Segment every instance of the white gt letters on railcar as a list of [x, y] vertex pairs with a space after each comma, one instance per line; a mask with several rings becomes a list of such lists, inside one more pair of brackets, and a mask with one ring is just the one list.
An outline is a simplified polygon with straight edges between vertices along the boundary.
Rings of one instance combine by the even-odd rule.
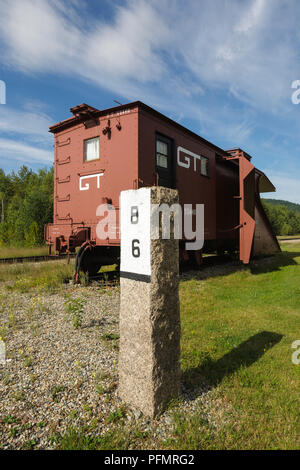
[[[191, 156], [194, 160], [194, 164], [193, 167], [195, 172], [197, 169], [197, 160], [201, 161], [201, 156], [194, 153], [180, 146], [178, 146], [177, 151], [177, 161], [178, 165], [183, 167], [189, 169], [191, 165]], [[180, 160], [180, 153], [184, 153], [185, 154], [184, 158], [184, 162]]]
[[82, 191], [89, 190], [90, 186], [89, 183], [85, 182], [83, 186], [83, 182], [87, 179], [93, 178], [97, 178], [97, 189], [101, 188], [100, 187], [100, 177], [103, 176], [104, 173], [97, 173], [95, 174], [94, 174], [83, 176], [82, 175], [79, 179], [79, 190]]

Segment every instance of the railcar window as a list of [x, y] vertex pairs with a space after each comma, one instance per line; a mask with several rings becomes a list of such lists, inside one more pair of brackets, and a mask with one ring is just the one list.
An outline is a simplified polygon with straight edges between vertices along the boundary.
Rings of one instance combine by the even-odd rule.
[[167, 143], [164, 142], [159, 140], [156, 140], [156, 162], [157, 166], [164, 168], [168, 168], [168, 147]]
[[201, 157], [201, 175], [208, 176], [208, 165], [209, 161], [208, 158], [204, 157]]
[[89, 161], [97, 159], [101, 158], [100, 157], [100, 139], [101, 138], [98, 137], [94, 138], [88, 139], [84, 141], [84, 157], [85, 161]]

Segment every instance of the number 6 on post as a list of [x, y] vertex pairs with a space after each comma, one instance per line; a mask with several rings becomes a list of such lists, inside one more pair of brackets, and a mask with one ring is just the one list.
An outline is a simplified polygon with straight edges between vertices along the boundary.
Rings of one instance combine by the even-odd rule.
[[130, 190], [121, 192], [120, 201], [120, 209], [121, 221], [120, 225], [121, 231], [121, 265], [120, 274], [121, 276], [146, 282], [150, 282], [151, 270], [151, 259], [150, 261], [151, 248], [151, 188], [143, 188], [136, 190]]

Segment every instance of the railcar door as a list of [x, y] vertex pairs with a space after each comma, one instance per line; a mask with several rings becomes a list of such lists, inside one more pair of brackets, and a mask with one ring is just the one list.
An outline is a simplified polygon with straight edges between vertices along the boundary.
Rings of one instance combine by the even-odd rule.
[[156, 172], [158, 176], [158, 185], [170, 188], [175, 188], [175, 174], [174, 151], [174, 145], [173, 140], [164, 136], [160, 134], [156, 134]]

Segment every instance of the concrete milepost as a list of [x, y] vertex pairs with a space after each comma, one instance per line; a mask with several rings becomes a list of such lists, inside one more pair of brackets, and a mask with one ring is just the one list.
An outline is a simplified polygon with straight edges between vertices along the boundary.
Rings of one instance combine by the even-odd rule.
[[[121, 268], [120, 279], [121, 291], [120, 324], [119, 381], [118, 393], [121, 399], [130, 406], [139, 410], [145, 415], [153, 417], [162, 412], [170, 399], [178, 397], [180, 392], [180, 317], [178, 287], [179, 281], [179, 241], [172, 238], [151, 240], [151, 214], [154, 210], [152, 205], [168, 204], [170, 206], [178, 202], [178, 191], [163, 187], [153, 187], [121, 192]], [[171, 216], [171, 235], [174, 230], [174, 217]]]

